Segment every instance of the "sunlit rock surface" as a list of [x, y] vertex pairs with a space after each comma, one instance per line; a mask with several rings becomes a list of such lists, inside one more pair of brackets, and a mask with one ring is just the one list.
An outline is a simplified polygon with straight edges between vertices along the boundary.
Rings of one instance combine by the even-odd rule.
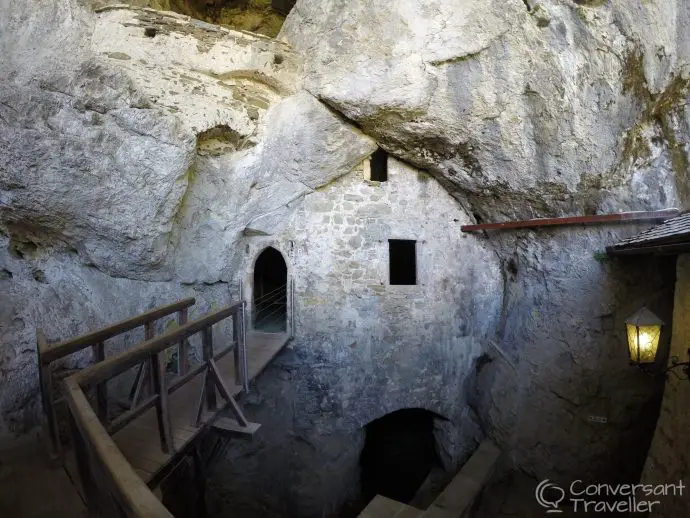
[[[262, 378], [259, 394], [244, 402], [269, 431], [259, 443], [233, 450], [216, 483], [218, 501], [236, 505], [248, 515], [279, 513], [286, 501], [292, 515], [321, 516], [357, 501], [357, 458], [366, 422], [403, 407], [422, 406], [448, 419], [446, 439], [438, 441], [447, 468], [463, 462], [483, 435], [492, 436], [515, 466], [538, 478], [634, 479], [640, 472], [658, 402], [660, 384], [627, 367], [623, 319], [645, 303], [669, 319], [673, 271], [664, 261], [613, 261], [602, 255], [605, 246], [642, 229], [644, 225], [465, 235], [459, 225], [482, 221], [688, 206], [690, 6], [685, 2], [456, 1], [350, 2], [298, 0], [277, 40], [204, 23], [175, 13], [67, 0], [38, 0], [0, 5], [0, 246], [0, 437], [7, 440], [39, 423], [34, 328], [43, 327], [50, 339], [63, 339], [185, 296], [198, 297], [197, 315], [251, 293], [254, 260], [266, 246], [275, 246], [286, 260], [295, 291], [296, 335], [291, 347]], [[388, 285], [387, 239], [417, 239], [420, 285], [400, 287]], [[369, 182], [367, 159], [379, 144], [391, 154], [389, 182]], [[309, 477], [323, 464], [343, 477]], [[229, 487], [235, 469], [244, 472], [242, 485]], [[260, 487], [285, 490], [264, 498]], [[605, 426], [590, 418], [607, 417]]]
[[683, 2], [644, 2], [496, 1], [428, 2], [409, 0], [401, 3], [316, 1], [300, 0], [284, 25], [280, 37], [307, 56], [305, 88], [359, 125], [391, 152], [433, 172], [458, 198], [471, 201], [473, 211], [483, 218], [500, 215], [525, 217], [569, 211], [599, 211], [648, 208], [688, 201], [687, 158], [688, 114], [684, 111], [688, 83], [690, 6]]

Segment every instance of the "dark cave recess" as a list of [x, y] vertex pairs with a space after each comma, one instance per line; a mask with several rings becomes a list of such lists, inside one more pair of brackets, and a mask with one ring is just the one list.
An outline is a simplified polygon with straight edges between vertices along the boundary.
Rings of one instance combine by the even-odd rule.
[[366, 435], [365, 444], [360, 459], [362, 495], [367, 502], [378, 494], [407, 504], [413, 498], [433, 467], [439, 463], [436, 451], [436, 444], [433, 432], [435, 414], [427, 410], [414, 408], [399, 410], [369, 423], [366, 427]]

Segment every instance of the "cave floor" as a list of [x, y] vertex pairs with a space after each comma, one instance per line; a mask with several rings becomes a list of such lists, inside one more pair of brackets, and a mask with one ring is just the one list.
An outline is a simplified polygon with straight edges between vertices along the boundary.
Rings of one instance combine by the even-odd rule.
[[5, 517], [30, 518], [87, 518], [87, 511], [75, 487], [62, 467], [51, 468], [48, 464], [47, 456], [36, 438], [32, 438], [15, 446], [10, 450], [0, 450], [0, 516]]

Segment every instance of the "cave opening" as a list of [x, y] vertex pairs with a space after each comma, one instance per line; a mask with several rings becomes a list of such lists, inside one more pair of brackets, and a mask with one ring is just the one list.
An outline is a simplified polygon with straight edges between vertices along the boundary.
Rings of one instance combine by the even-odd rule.
[[274, 248], [268, 247], [258, 257], [254, 268], [253, 303], [254, 307], [253, 316], [254, 329], [269, 332], [282, 332], [286, 330], [287, 318], [287, 266], [281, 253]]
[[[155, 9], [167, 11], [172, 11], [213, 24], [222, 25], [235, 29], [250, 31], [274, 38], [278, 35], [287, 15], [294, 6], [296, 0], [148, 0], [144, 4]], [[129, 3], [135, 5], [141, 5], [141, 2], [130, 1]]]
[[373, 421], [365, 426], [365, 444], [360, 457], [360, 470], [362, 497], [367, 503], [378, 494], [408, 504], [413, 498], [433, 468], [441, 465], [437, 453], [434, 432], [434, 419], [438, 417], [433, 413], [423, 409], [414, 408], [398, 410]]

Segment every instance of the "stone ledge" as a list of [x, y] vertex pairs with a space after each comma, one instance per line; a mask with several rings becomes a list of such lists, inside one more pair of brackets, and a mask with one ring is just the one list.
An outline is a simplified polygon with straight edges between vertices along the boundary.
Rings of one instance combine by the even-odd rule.
[[491, 477], [501, 453], [491, 440], [483, 441], [475, 452], [443, 492], [419, 518], [457, 518], [464, 517]]

